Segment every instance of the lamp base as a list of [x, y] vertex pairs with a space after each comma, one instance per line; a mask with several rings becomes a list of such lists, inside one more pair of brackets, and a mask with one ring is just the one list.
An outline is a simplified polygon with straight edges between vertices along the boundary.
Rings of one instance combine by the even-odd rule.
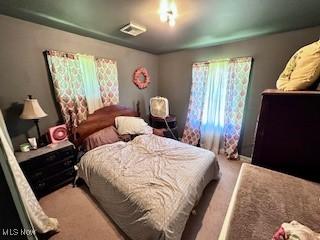
[[41, 147], [47, 146], [50, 142], [49, 143], [48, 135], [46, 134], [41, 135], [43, 136], [39, 136], [41, 137], [37, 139], [38, 146]]
[[46, 146], [48, 144], [46, 144], [40, 140], [38, 139], [37, 140], [38, 149], [39, 148]]
[[38, 138], [37, 137], [37, 142], [38, 148], [41, 147], [43, 147], [47, 145], [46, 142], [47, 142], [45, 138], [45, 142], [42, 136], [41, 135], [39, 125], [39, 119], [34, 119], [34, 122], [36, 126], [37, 130]]

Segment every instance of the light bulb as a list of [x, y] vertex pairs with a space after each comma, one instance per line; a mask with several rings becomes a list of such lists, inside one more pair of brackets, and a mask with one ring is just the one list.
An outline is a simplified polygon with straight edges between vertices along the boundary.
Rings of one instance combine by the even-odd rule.
[[177, 7], [174, 1], [175, 0], [160, 0], [160, 6], [159, 13], [161, 22], [166, 22], [168, 23], [170, 27], [174, 27], [176, 23], [176, 18], [178, 14]]
[[172, 16], [175, 18], [176, 18], [178, 14], [177, 9], [175, 2], [171, 2], [170, 7], [170, 11], [172, 12]]
[[169, 21], [169, 25], [170, 27], [174, 27], [176, 22], [175, 21], [174, 17], [172, 16], [170, 16]]
[[160, 13], [160, 21], [162, 22], [166, 22], [167, 20], [167, 14], [165, 12], [161, 12], [163, 13]]
[[160, 5], [159, 14], [160, 12], [160, 18], [161, 22], [166, 22], [167, 20], [167, 13], [169, 6], [169, 4], [167, 0], [161, 0]]

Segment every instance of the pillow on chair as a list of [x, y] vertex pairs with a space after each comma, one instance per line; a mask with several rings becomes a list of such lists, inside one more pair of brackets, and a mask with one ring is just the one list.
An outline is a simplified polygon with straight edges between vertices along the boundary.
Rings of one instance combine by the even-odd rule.
[[276, 84], [278, 89], [287, 91], [296, 90], [305, 90], [312, 86], [317, 79], [319, 78], [320, 74], [320, 40], [300, 49], [293, 55], [287, 64], [286, 67], [278, 79]]

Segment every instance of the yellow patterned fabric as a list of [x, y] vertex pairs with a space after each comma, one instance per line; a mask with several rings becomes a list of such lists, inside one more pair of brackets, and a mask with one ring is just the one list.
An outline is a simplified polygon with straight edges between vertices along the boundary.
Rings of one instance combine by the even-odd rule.
[[276, 84], [278, 89], [288, 91], [301, 90], [305, 90], [309, 87], [319, 78], [320, 74], [320, 40], [300, 49], [293, 55], [287, 64], [284, 70], [281, 74]]

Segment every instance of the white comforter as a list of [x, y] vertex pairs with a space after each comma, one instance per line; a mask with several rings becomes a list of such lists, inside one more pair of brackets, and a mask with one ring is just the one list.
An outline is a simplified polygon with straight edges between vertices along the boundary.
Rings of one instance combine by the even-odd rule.
[[219, 178], [219, 166], [212, 152], [173, 140], [153, 135], [142, 135], [127, 143], [121, 142], [102, 146], [88, 152], [83, 156], [79, 164], [79, 176], [84, 179], [92, 193], [107, 213], [130, 238], [137, 240], [180, 239], [190, 213], [201, 196], [203, 189], [211, 180]]

